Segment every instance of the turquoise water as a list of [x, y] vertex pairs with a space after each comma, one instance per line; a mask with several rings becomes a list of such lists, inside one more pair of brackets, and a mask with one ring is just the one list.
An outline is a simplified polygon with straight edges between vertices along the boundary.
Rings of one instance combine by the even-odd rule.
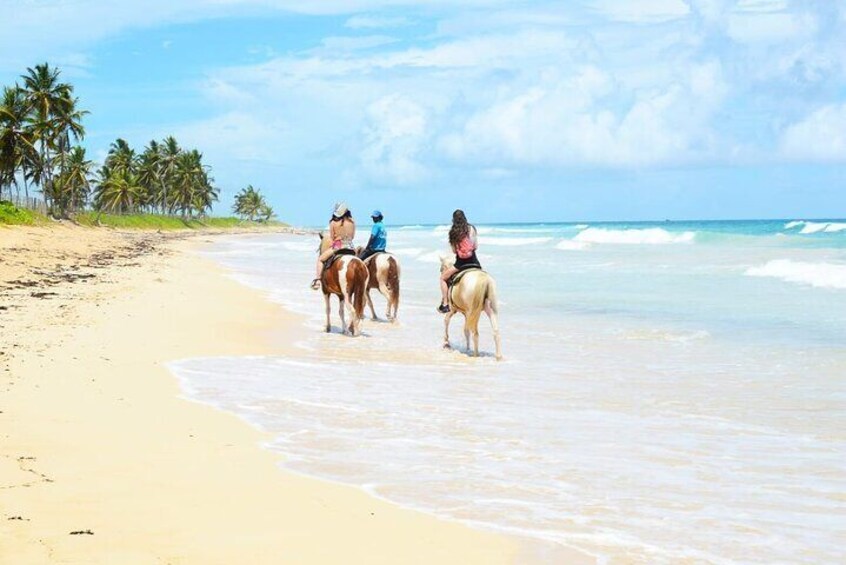
[[[208, 252], [239, 279], [303, 316], [294, 358], [189, 359], [172, 365], [190, 397], [238, 414], [274, 435], [270, 448], [280, 453], [288, 469], [355, 485], [393, 502], [473, 525], [578, 548], [602, 560], [649, 563], [702, 562], [727, 563], [842, 563], [846, 508], [846, 220], [784, 221], [530, 224], [480, 225], [480, 260], [497, 281], [505, 362], [495, 362], [490, 329], [482, 319], [481, 359], [471, 359], [461, 351], [461, 321], [453, 322], [451, 351], [442, 350], [443, 320], [436, 312], [438, 255], [446, 253], [446, 226], [389, 227], [389, 247], [402, 263], [402, 299], [398, 324], [365, 321], [361, 339], [322, 333], [322, 296], [309, 290], [317, 238], [279, 235], [226, 239]], [[384, 311], [384, 300], [376, 296], [377, 311]]]

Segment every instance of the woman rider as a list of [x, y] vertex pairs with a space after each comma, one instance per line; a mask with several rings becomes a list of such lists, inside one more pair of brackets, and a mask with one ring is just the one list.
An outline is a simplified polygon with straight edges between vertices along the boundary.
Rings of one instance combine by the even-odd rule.
[[451, 229], [449, 231], [449, 243], [456, 256], [454, 266], [445, 270], [441, 273], [440, 282], [442, 297], [441, 303], [437, 310], [441, 313], [449, 313], [448, 298], [448, 286], [447, 282], [457, 272], [470, 268], [482, 268], [476, 255], [477, 243], [477, 230], [473, 225], [469, 224], [463, 211], [459, 209], [454, 211]]
[[312, 289], [317, 290], [320, 288], [321, 280], [324, 267], [324, 262], [331, 258], [334, 253], [342, 249], [354, 250], [353, 238], [354, 239], [356, 226], [351, 214], [345, 203], [340, 202], [335, 205], [329, 227], [329, 236], [331, 243], [331, 247], [321, 254], [318, 259], [316, 269], [316, 277], [311, 284]]

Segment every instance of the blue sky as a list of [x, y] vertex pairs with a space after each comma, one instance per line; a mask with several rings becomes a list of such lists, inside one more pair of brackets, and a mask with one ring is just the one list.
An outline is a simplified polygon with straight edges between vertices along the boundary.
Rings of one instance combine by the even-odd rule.
[[468, 0], [462, 2], [399, 0], [152, 0], [145, 2], [74, 0], [0, 0], [0, 84], [10, 84], [28, 67], [45, 60], [59, 66], [89, 112], [85, 144], [93, 158], [102, 159], [111, 141], [121, 136], [138, 148], [172, 133], [185, 146], [201, 149], [223, 194], [218, 212], [226, 212], [236, 191], [249, 183], [265, 191], [281, 218], [300, 224], [324, 223], [334, 201], [344, 199], [360, 217], [379, 207], [391, 223], [447, 222], [454, 207], [463, 207], [474, 222], [647, 219], [844, 217], [846, 209], [846, 0], [595, 0], [547, 2]]

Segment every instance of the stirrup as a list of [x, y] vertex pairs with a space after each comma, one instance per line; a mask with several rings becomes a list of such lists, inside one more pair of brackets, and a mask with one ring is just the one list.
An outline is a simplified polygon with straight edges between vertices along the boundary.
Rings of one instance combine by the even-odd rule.
[[312, 290], [319, 290], [321, 286], [321, 281], [319, 278], [315, 278], [311, 283], [311, 286], [310, 284]]

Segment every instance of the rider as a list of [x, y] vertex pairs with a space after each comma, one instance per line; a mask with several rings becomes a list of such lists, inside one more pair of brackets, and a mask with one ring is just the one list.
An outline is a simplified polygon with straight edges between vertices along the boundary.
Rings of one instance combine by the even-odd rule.
[[353, 240], [355, 235], [355, 222], [352, 217], [351, 213], [344, 202], [338, 202], [335, 205], [329, 227], [329, 236], [331, 243], [331, 247], [321, 254], [318, 259], [316, 269], [316, 277], [311, 284], [312, 289], [317, 290], [320, 288], [321, 280], [324, 267], [324, 262], [331, 258], [336, 252], [343, 249], [354, 250]]
[[471, 268], [482, 268], [476, 255], [476, 250], [478, 246], [476, 228], [467, 222], [466, 216], [462, 210], [458, 209], [453, 212], [452, 226], [449, 232], [449, 243], [456, 256], [454, 266], [444, 270], [441, 274], [440, 281], [442, 299], [437, 311], [441, 313], [449, 313], [448, 298], [448, 280], [459, 271]]
[[386, 244], [387, 232], [383, 224], [383, 214], [378, 210], [374, 210], [371, 216], [373, 223], [370, 238], [366, 246], [360, 255], [360, 259], [364, 260], [380, 252], [385, 252], [386, 248]]

